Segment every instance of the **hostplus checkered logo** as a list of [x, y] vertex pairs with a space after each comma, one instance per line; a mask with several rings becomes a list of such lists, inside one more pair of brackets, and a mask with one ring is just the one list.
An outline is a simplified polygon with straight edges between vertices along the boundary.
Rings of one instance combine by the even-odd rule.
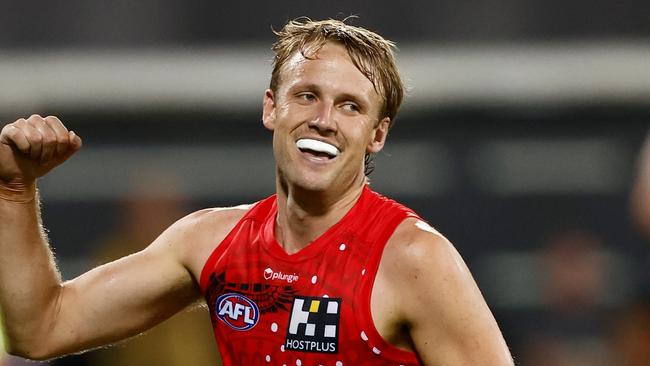
[[338, 335], [340, 316], [340, 309], [341, 299], [332, 298], [310, 297], [296, 297], [292, 305], [290, 321], [285, 342], [285, 349], [290, 350], [296, 350], [306, 352], [331, 353], [338, 353]]

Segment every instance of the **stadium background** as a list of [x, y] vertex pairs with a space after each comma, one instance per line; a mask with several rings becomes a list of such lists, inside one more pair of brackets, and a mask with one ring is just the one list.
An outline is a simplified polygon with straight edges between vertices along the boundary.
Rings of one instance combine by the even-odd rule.
[[[40, 182], [45, 223], [65, 277], [69, 278], [105, 260], [139, 249], [173, 220], [194, 209], [255, 201], [274, 189], [270, 134], [260, 125], [261, 101], [270, 73], [272, 27], [279, 29], [286, 20], [305, 15], [315, 19], [359, 15], [352, 23], [367, 27], [398, 43], [398, 61], [410, 90], [384, 153], [378, 156], [371, 183], [380, 191], [411, 206], [453, 241], [468, 263], [493, 310], [519, 365], [621, 365], [627, 337], [622, 323], [627, 309], [648, 294], [650, 248], [630, 219], [629, 202], [637, 157], [650, 120], [650, 4], [641, 0], [605, 1], [424, 1], [232, 2], [163, 0], [95, 2], [16, 2], [1, 0], [0, 15], [0, 125], [34, 113], [57, 115], [84, 139], [83, 151]], [[197, 344], [195, 330], [170, 327], [148, 343], [140, 339], [110, 349], [53, 361], [52, 365], [90, 365], [197, 364], [188, 357], [212, 346], [211, 336]], [[126, 361], [112, 354], [127, 353], [135, 348]], [[16, 366], [22, 362], [12, 357], [4, 362]]]

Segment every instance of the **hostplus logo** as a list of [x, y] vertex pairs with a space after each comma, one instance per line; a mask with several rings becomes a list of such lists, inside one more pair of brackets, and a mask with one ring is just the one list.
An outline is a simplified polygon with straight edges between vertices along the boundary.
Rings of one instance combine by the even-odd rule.
[[338, 353], [338, 334], [340, 318], [340, 309], [341, 299], [332, 298], [310, 297], [295, 297], [292, 307], [290, 319], [285, 342], [285, 349], [306, 352], [331, 353]]
[[299, 278], [300, 277], [296, 274], [287, 274], [279, 271], [275, 271], [271, 268], [269, 267], [265, 269], [263, 273], [266, 280], [280, 280], [285, 281], [289, 283], [297, 282]]

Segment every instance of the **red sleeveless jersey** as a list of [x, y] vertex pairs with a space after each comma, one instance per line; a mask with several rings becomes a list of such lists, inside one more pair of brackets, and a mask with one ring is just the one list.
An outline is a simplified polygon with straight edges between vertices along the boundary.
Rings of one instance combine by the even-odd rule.
[[398, 224], [408, 217], [418, 217], [411, 210], [370, 190], [367, 185], [354, 206], [338, 223], [297, 253], [288, 255], [274, 238], [277, 210], [276, 195], [255, 204], [236, 225], [209, 257], [202, 271], [200, 285], [208, 305], [216, 339], [225, 366], [285, 365], [295, 366], [421, 365], [415, 354], [394, 347], [380, 336], [372, 321], [370, 307], [371, 291], [384, 247]]

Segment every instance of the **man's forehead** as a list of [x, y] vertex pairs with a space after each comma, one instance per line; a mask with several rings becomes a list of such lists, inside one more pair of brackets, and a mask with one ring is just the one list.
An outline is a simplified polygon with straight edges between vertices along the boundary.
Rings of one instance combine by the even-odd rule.
[[286, 66], [288, 70], [294, 69], [301, 65], [302, 65], [311, 61], [317, 61], [336, 56], [341, 56], [352, 64], [353, 62], [347, 50], [343, 45], [331, 42], [327, 42], [322, 45], [308, 45], [302, 49], [297, 49], [286, 62], [284, 66]]
[[308, 48], [306, 54], [298, 50], [285, 62], [280, 71], [280, 85], [284, 84], [288, 86], [292, 85], [300, 79], [305, 79], [308, 68], [313, 71], [315, 67], [318, 75], [322, 70], [323, 73], [332, 72], [340, 68], [347, 68], [347, 71], [353, 70], [358, 80], [349, 80], [350, 86], [364, 86], [364, 92], [369, 92], [372, 94], [377, 94], [376, 97], [381, 98], [377, 93], [372, 82], [353, 62], [345, 46], [335, 43], [329, 42], [318, 48]]

